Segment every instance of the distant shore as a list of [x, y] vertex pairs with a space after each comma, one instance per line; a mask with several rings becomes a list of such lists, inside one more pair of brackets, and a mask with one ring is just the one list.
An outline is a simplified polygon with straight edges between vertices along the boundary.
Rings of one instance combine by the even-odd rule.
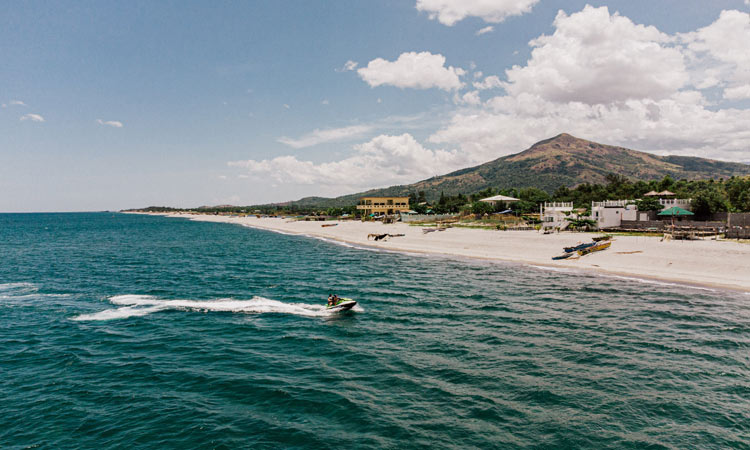
[[[280, 218], [240, 217], [170, 213], [163, 216], [209, 222], [231, 223], [273, 231], [329, 239], [353, 245], [400, 252], [428, 254], [513, 262], [544, 267], [592, 271], [611, 275], [672, 282], [689, 285], [750, 292], [750, 245], [725, 240], [663, 241], [659, 237], [637, 236], [616, 236], [610, 249], [573, 260], [552, 261], [552, 257], [562, 253], [563, 247], [590, 240], [594, 233], [564, 233], [545, 235], [532, 231], [499, 231], [456, 227], [424, 234], [421, 227], [401, 223], [387, 224], [376, 222], [343, 221], [335, 222], [296, 221]], [[405, 235], [385, 240], [375, 241], [367, 238], [371, 234]]]

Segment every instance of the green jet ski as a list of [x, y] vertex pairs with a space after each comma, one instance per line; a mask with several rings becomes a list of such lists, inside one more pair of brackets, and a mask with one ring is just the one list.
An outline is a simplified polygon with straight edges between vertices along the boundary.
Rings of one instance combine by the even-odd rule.
[[327, 310], [332, 311], [346, 311], [354, 307], [357, 303], [354, 299], [339, 297], [336, 303], [332, 305], [327, 305]]

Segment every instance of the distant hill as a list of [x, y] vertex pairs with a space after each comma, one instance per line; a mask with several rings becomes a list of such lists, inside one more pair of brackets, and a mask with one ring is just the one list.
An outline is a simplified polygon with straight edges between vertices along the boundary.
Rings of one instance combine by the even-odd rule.
[[443, 191], [446, 195], [467, 194], [491, 187], [497, 189], [535, 187], [551, 192], [561, 186], [571, 187], [584, 183], [605, 183], [606, 174], [613, 173], [627, 177], [632, 180], [646, 180], [662, 179], [666, 174], [676, 179], [717, 179], [750, 174], [750, 165], [739, 163], [725, 162], [695, 157], [673, 156], [660, 156], [620, 147], [601, 144], [574, 137], [565, 133], [532, 145], [529, 149], [519, 153], [502, 157], [486, 163], [408, 185], [391, 186], [330, 199], [319, 197], [305, 198], [289, 203], [302, 206], [341, 206], [354, 204], [361, 196], [380, 196], [407, 195], [412, 192], [425, 191], [428, 200], [436, 200]]

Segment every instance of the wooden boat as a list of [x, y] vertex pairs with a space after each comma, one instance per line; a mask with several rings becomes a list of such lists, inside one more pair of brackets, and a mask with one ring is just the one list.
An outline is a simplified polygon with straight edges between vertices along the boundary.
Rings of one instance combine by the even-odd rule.
[[332, 224], [322, 224], [321, 227], [331, 227], [339, 225], [337, 224], [339, 223], [334, 223]]
[[595, 242], [600, 242], [607, 241], [611, 240], [612, 236], [610, 235], [603, 235], [605, 236], [600, 236], [594, 237], [591, 239]]
[[603, 242], [597, 243], [596, 244], [592, 246], [578, 251], [577, 253], [581, 256], [582, 256], [595, 252], [604, 250], [610, 247], [611, 246], [611, 242], [607, 241]]
[[570, 253], [586, 249], [595, 245], [596, 245], [596, 242], [592, 242], [590, 243], [585, 243], [579, 244], [575, 246], [569, 247], [564, 247], [564, 251], [567, 253]]
[[566, 259], [574, 255], [576, 253], [570, 252], [568, 253], [564, 253], [564, 254], [553, 257], [552, 256], [552, 260], [559, 260]]

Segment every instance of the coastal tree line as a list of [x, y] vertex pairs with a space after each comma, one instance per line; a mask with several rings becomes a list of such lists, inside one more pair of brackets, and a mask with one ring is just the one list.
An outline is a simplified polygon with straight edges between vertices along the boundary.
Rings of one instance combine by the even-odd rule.
[[[518, 189], [497, 189], [490, 188], [468, 195], [460, 194], [453, 196], [441, 195], [439, 200], [433, 205], [420, 200], [424, 198], [424, 192], [410, 193], [410, 203], [417, 212], [424, 213], [430, 211], [439, 214], [465, 212], [480, 214], [497, 212], [510, 208], [515, 212], [522, 214], [538, 212], [540, 204], [546, 202], [572, 202], [576, 208], [590, 209], [592, 202], [609, 200], [632, 199], [641, 211], [660, 210], [661, 206], [655, 198], [643, 197], [647, 192], [654, 191], [661, 192], [666, 190], [674, 193], [677, 198], [692, 198], [692, 210], [701, 217], [720, 212], [750, 212], [750, 177], [735, 177], [717, 180], [675, 180], [668, 175], [660, 180], [644, 181], [633, 181], [621, 175], [609, 174], [606, 178], [606, 183], [584, 183], [572, 188], [562, 186], [551, 193], [534, 187]], [[494, 206], [478, 200], [499, 194], [521, 199], [511, 204], [500, 204]]]
[[[409, 204], [414, 211], [425, 214], [432, 213], [439, 214], [463, 212], [477, 214], [492, 213], [510, 209], [519, 214], [526, 214], [538, 212], [540, 204], [546, 202], [572, 202], [576, 208], [589, 209], [592, 201], [624, 199], [633, 199], [642, 211], [662, 209], [658, 201], [644, 196], [647, 192], [654, 191], [661, 192], [667, 190], [673, 192], [677, 198], [691, 198], [693, 212], [703, 217], [720, 212], [750, 212], [750, 177], [734, 177], [716, 180], [676, 180], [669, 176], [653, 181], [631, 180], [624, 176], [616, 174], [608, 174], [605, 183], [584, 183], [572, 188], [561, 186], [552, 193], [535, 187], [502, 189], [489, 188], [473, 193], [450, 195], [441, 194], [436, 202], [428, 202], [424, 191], [409, 193]], [[139, 210], [153, 212], [167, 212], [194, 211], [204, 213], [227, 214], [302, 215], [355, 216], [359, 213], [355, 205], [325, 208], [287, 204], [270, 205], [201, 207], [189, 209], [153, 206]], [[493, 206], [479, 200], [499, 194], [521, 199], [509, 205], [500, 204]]]

